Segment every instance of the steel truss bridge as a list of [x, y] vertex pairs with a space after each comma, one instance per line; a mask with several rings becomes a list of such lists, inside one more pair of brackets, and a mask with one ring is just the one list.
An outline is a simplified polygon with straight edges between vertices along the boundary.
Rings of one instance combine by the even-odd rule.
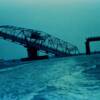
[[5, 40], [9, 40], [10, 41], [21, 45], [25, 47], [26, 49], [27, 47], [28, 54], [28, 58], [31, 59], [37, 59], [39, 57], [38, 52], [39, 51], [43, 51], [47, 54], [46, 55], [52, 54], [58, 57], [61, 57], [74, 55], [79, 53], [79, 51], [77, 47], [68, 42], [66, 42], [50, 35], [44, 32], [31, 29], [24, 28], [13, 26], [7, 25], [3, 25], [5, 26], [0, 26], [0, 38]]

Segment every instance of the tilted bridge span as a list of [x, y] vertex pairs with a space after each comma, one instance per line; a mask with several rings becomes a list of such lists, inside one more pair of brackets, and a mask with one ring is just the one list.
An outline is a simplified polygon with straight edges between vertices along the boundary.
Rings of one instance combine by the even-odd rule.
[[31, 29], [24, 28], [13, 26], [7, 25], [3, 25], [5, 26], [0, 26], [0, 38], [5, 40], [9, 40], [10, 41], [21, 45], [25, 47], [26, 48], [27, 48], [28, 55], [28, 59], [41, 59], [42, 57], [38, 55], [38, 51], [43, 51], [47, 54], [46, 55], [52, 54], [58, 57], [63, 57], [68, 56], [75, 55], [79, 53], [79, 51], [77, 47], [68, 42], [66, 42], [58, 38], [52, 36], [44, 32]]

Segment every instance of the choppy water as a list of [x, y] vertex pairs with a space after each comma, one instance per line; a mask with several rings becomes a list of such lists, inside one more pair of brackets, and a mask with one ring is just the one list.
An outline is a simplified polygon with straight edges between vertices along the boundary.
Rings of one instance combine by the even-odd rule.
[[7, 70], [1, 70], [0, 73], [0, 100], [100, 100], [100, 55], [94, 55], [90, 56], [83, 56], [77, 57], [61, 58], [48, 60], [40, 61], [34, 61], [27, 64], [20, 65], [15, 67], [16, 68], [11, 68]]

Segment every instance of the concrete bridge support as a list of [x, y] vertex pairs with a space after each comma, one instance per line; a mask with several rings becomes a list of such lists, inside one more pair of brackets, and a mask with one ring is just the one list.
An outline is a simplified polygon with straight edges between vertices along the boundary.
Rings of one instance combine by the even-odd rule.
[[86, 54], [89, 55], [90, 53], [90, 45], [89, 41], [86, 41]]
[[35, 60], [48, 59], [48, 55], [45, 55], [41, 56], [38, 54], [38, 50], [35, 48], [29, 47], [31, 48], [27, 48], [28, 58], [23, 59], [26, 60]]
[[92, 38], [87, 38], [86, 41], [86, 45], [85, 43], [86, 49], [86, 54], [89, 55], [91, 54], [90, 46], [90, 42], [100, 41], [100, 37], [90, 37]]
[[38, 56], [38, 50], [35, 48], [30, 48], [32, 47], [28, 48], [27, 47], [28, 58], [32, 59], [36, 59]]

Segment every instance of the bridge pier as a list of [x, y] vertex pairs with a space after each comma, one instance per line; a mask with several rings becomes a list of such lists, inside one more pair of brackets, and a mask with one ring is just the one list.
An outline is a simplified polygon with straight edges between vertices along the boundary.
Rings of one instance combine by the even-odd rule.
[[46, 59], [48, 58], [48, 55], [39, 56], [38, 51], [36, 48], [27, 48], [28, 56], [29, 57], [24, 60], [33, 60]]
[[86, 45], [85, 43], [86, 49], [86, 54], [89, 55], [91, 54], [90, 42], [100, 41], [100, 37], [90, 37], [92, 38], [87, 38], [86, 41]]
[[31, 47], [27, 48], [28, 56], [29, 59], [36, 59], [38, 56], [38, 50], [35, 48], [29, 48]]
[[89, 41], [86, 41], [86, 54], [89, 55], [90, 55], [90, 45]]

